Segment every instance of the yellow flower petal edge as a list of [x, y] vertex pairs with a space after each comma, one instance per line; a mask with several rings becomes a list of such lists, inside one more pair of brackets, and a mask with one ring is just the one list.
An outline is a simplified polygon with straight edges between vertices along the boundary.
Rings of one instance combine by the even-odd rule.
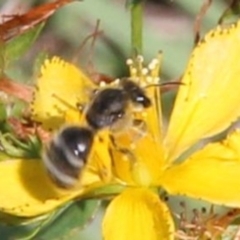
[[171, 216], [167, 207], [164, 203], [160, 200], [158, 195], [146, 189], [137, 188], [135, 189], [128, 189], [123, 192], [111, 202], [106, 211], [106, 214], [103, 221], [103, 232], [104, 240], [124, 240], [128, 239], [135, 240], [174, 240], [174, 225]]
[[180, 86], [171, 117], [168, 130], [165, 141], [166, 147], [169, 151], [168, 156], [170, 162], [181, 154], [188, 147], [196, 142], [201, 138], [208, 137], [217, 133], [228, 127], [240, 114], [240, 96], [239, 92], [240, 86], [240, 65], [235, 63], [240, 62], [240, 43], [240, 21], [239, 23], [226, 27], [222, 27], [218, 26], [215, 30], [210, 31], [201, 42], [197, 45], [192, 54], [185, 73], [182, 79], [182, 85]]
[[70, 109], [75, 110], [79, 115], [79, 111], [77, 108], [78, 103], [82, 104], [88, 101], [89, 89], [93, 88], [93, 83], [80, 69], [69, 63], [57, 57], [53, 57], [53, 58], [45, 60], [45, 61], [41, 68], [41, 73], [37, 80], [37, 84], [33, 99], [32, 106], [32, 118], [36, 121], [42, 123], [44, 128], [49, 129], [55, 129], [60, 127], [64, 123], [65, 117], [65, 112]]
[[192, 155], [191, 157], [182, 163], [174, 165], [167, 170], [162, 177], [162, 186], [171, 194], [177, 194], [186, 195], [191, 197], [203, 199], [213, 203], [233, 207], [240, 207], [240, 139], [240, 131], [238, 130], [230, 135], [223, 143], [216, 143], [210, 144], [201, 150]]
[[82, 194], [83, 192], [83, 188], [79, 189], [75, 191], [68, 192], [60, 192], [55, 188], [50, 180], [47, 175], [44, 169], [40, 160], [20, 160], [8, 160], [0, 162], [0, 171], [1, 175], [0, 182], [0, 211], [17, 216], [27, 217], [31, 217], [43, 214], [48, 212], [62, 205], [66, 202]]

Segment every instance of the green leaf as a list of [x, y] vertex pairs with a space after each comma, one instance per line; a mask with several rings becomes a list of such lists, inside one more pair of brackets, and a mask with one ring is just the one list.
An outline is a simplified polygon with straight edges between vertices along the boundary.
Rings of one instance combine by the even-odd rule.
[[6, 119], [7, 115], [6, 104], [2, 102], [0, 102], [0, 122], [2, 122]]
[[34, 221], [34, 219], [30, 219], [26, 222], [27, 221], [21, 223], [21, 218], [10, 222], [19, 224], [20, 221], [21, 225], [13, 225], [11, 226], [7, 225], [3, 225], [3, 221], [9, 223], [9, 215], [8, 217], [8, 221], [4, 221], [7, 217], [3, 218], [0, 214], [0, 220], [2, 224], [0, 224], [0, 233], [1, 239], [5, 239], [8, 240], [12, 239], [17, 240], [28, 240], [33, 239], [44, 240], [48, 239], [51, 240], [63, 238], [65, 236], [67, 237], [72, 231], [76, 230], [80, 231], [91, 220], [95, 214], [99, 206], [99, 201], [95, 200], [86, 200], [82, 201], [72, 202], [66, 205], [62, 208], [51, 214], [36, 219], [38, 221]]
[[99, 206], [99, 201], [97, 200], [86, 200], [82, 201], [74, 202], [72, 205], [56, 216], [54, 220], [43, 228], [36, 237], [38, 238], [36, 239], [52, 239], [50, 240], [58, 239], [64, 237], [66, 237], [66, 239], [71, 239], [71, 237], [67, 238], [68, 235], [74, 232], [78, 232], [84, 228], [93, 218]]
[[219, 20], [219, 23], [227, 22], [231, 22], [230, 23], [238, 20], [240, 15], [240, 4], [239, 0], [233, 0], [226, 9], [223, 13]]
[[8, 133], [4, 133], [0, 132], [0, 143], [2, 147], [1, 151], [8, 155], [8, 156], [7, 160], [9, 157], [22, 158], [40, 158], [41, 156], [41, 152], [40, 150], [42, 147], [40, 139], [35, 135], [30, 135], [27, 137], [29, 138], [24, 141], [20, 139], [17, 138], [14, 134]]
[[6, 62], [10, 62], [17, 59], [23, 55], [31, 46], [35, 41], [40, 33], [44, 25], [44, 23], [42, 23], [40, 24], [35, 26], [35, 27], [11, 40], [6, 43], [4, 51], [4, 57]]
[[2, 232], [2, 227], [10, 227], [17, 226], [21, 227], [24, 225], [29, 225], [34, 223], [38, 223], [42, 221], [43, 220], [48, 218], [50, 214], [49, 213], [44, 215], [42, 215], [38, 217], [30, 218], [20, 217], [5, 213], [0, 211], [0, 232]]
[[49, 54], [45, 51], [40, 51], [42, 52], [39, 52], [34, 62], [33, 71], [35, 76], [39, 76], [40, 70], [41, 72], [41, 67], [46, 59], [49, 58]]
[[10, 240], [11, 239], [18, 240], [23, 239], [21, 238], [26, 239], [26, 235], [28, 237], [34, 233], [35, 233], [37, 229], [38, 231], [42, 224], [44, 224], [48, 220], [50, 215], [46, 215], [35, 218], [22, 218], [14, 216], [13, 216], [3, 213], [0, 212], [0, 235], [2, 239]]
[[26, 106], [27, 107], [25, 102], [21, 101], [15, 101], [13, 107], [12, 105], [9, 112], [9, 116], [18, 117], [18, 118], [22, 116], [24, 111], [26, 110]]

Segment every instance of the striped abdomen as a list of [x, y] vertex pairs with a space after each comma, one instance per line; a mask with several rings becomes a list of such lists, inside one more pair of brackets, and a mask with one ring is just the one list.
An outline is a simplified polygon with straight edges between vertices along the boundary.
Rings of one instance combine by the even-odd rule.
[[43, 154], [43, 160], [46, 168], [50, 176], [56, 184], [60, 187], [64, 188], [68, 188], [74, 186], [79, 179], [81, 171], [86, 163], [89, 154], [93, 143], [94, 134], [92, 130], [88, 128], [76, 126], [70, 126], [62, 129], [57, 134], [46, 148]]

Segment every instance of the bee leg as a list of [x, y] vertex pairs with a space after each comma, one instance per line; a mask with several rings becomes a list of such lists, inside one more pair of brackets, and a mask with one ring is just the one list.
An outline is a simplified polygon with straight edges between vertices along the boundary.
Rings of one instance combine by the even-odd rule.
[[135, 137], [134, 138], [133, 141], [136, 142], [145, 136], [146, 136], [147, 132], [147, 126], [145, 122], [146, 121], [144, 121], [140, 119], [134, 119], [132, 125], [133, 125], [132, 127], [134, 131], [137, 134], [133, 136]]

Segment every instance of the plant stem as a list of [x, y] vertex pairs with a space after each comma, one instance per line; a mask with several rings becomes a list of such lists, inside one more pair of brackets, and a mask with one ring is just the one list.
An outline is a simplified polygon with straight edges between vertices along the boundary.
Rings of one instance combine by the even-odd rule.
[[143, 0], [134, 0], [131, 6], [131, 42], [133, 55], [143, 54], [142, 53], [142, 38], [143, 20]]

